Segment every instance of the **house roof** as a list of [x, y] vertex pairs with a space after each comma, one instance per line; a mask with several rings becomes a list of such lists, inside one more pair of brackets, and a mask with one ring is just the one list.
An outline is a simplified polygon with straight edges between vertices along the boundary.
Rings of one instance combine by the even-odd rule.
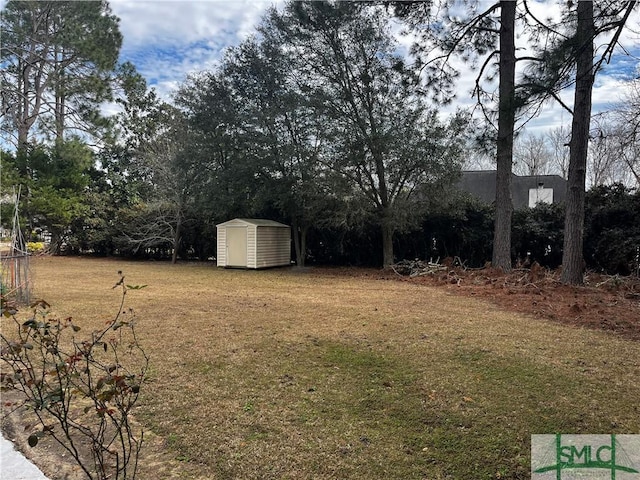
[[485, 203], [490, 204], [494, 202], [496, 194], [496, 170], [490, 171], [463, 171], [460, 179], [457, 185], [458, 189], [468, 193]]
[[289, 228], [289, 226], [272, 220], [264, 219], [254, 219], [240, 218], [236, 218], [222, 223], [217, 225], [217, 227], [225, 226], [242, 225], [251, 225], [261, 227], [261, 226], [278, 227]]
[[[544, 175], [522, 176], [512, 174], [511, 188], [513, 205], [515, 209], [527, 208], [529, 200], [529, 190], [540, 187], [553, 189], [553, 203], [564, 203], [566, 195], [566, 180], [558, 175]], [[467, 192], [485, 203], [491, 204], [495, 202], [496, 182], [496, 170], [483, 170], [481, 171], [463, 171], [457, 186], [459, 190]]]

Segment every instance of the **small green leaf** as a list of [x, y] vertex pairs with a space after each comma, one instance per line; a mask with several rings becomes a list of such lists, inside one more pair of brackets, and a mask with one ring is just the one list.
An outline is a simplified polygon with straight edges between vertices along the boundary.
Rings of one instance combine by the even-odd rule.
[[72, 328], [74, 332], [78, 332], [82, 329], [80, 327], [76, 325], [72, 325]]
[[38, 444], [39, 439], [37, 435], [35, 434], [31, 434], [28, 438], [28, 442], [29, 446], [33, 448], [34, 447]]

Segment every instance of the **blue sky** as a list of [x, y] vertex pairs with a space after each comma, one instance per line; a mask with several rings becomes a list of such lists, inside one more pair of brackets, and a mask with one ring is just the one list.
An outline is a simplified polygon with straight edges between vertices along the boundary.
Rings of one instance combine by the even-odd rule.
[[[271, 5], [281, 6], [285, 1], [257, 0], [202, 0], [198, 1], [152, 0], [111, 0], [110, 4], [113, 11], [121, 20], [120, 28], [125, 38], [120, 59], [132, 61], [149, 82], [164, 98], [168, 98], [189, 73], [210, 69], [218, 63], [227, 47], [236, 45], [253, 32], [261, 17]], [[620, 98], [624, 84], [633, 74], [637, 76], [640, 63], [640, 13], [636, 12], [622, 40], [624, 46], [633, 56], [615, 55], [612, 63], [599, 75], [594, 92], [594, 112], [608, 108]], [[556, 105], [547, 105], [536, 120], [530, 123], [528, 129], [533, 132], [540, 132], [554, 126], [570, 122], [569, 114]], [[458, 99], [453, 105], [472, 105], [475, 101], [469, 96], [476, 76], [466, 68], [457, 85]], [[559, 10], [553, 1], [534, 4], [543, 18], [558, 14]], [[573, 92], [568, 90], [561, 95], [567, 104], [572, 104]]]
[[[169, 100], [172, 94], [188, 74], [214, 68], [220, 60], [226, 48], [236, 45], [252, 33], [266, 10], [272, 5], [283, 6], [284, 0], [110, 0], [110, 5], [114, 14], [120, 18], [120, 26], [124, 39], [120, 61], [132, 61], [139, 71], [164, 99]], [[640, 8], [631, 19], [622, 40], [623, 45], [633, 56], [615, 55], [613, 61], [598, 77], [594, 91], [594, 112], [608, 108], [619, 99], [624, 90], [624, 83], [630, 76], [639, 74], [640, 52]], [[543, 109], [539, 117], [528, 125], [528, 130], [538, 133], [551, 127], [570, 123], [570, 115], [557, 105], [549, 104]], [[462, 74], [457, 84], [458, 98], [450, 108], [475, 104], [470, 95], [476, 74], [464, 65]], [[559, 15], [559, 8], [555, 2], [532, 2], [532, 7], [543, 18]], [[568, 90], [561, 95], [566, 104], [572, 104], [573, 91]], [[410, 39], [404, 38], [403, 44], [407, 46]], [[7, 1], [0, 0], [0, 9]], [[487, 6], [494, 2], [483, 1]]]
[[120, 26], [124, 39], [120, 60], [133, 62], [138, 70], [163, 97], [168, 98], [188, 74], [213, 68], [220, 60], [226, 48], [238, 44], [251, 34], [265, 12], [274, 2], [267, 0], [204, 0], [194, 1], [156, 0], [111, 0], [110, 4], [114, 14], [120, 18]]

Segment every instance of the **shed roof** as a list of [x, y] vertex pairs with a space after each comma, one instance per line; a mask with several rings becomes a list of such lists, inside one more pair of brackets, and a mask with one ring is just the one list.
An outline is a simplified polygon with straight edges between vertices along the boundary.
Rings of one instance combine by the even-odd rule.
[[289, 228], [289, 226], [272, 220], [264, 219], [254, 219], [240, 218], [236, 218], [222, 223], [217, 225], [217, 227], [223, 226], [243, 224], [246, 225], [262, 226], [279, 227]]

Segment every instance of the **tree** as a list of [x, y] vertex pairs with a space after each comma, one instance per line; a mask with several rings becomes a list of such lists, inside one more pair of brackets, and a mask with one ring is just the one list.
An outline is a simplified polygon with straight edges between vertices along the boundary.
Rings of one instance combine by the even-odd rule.
[[181, 87], [176, 97], [177, 103], [183, 110], [191, 128], [191, 138], [201, 160], [201, 168], [207, 171], [208, 185], [203, 198], [203, 207], [215, 218], [265, 213], [278, 216], [292, 225], [297, 264], [303, 267], [306, 255], [306, 236], [310, 228], [326, 221], [334, 209], [335, 182], [328, 183], [329, 171], [319, 162], [318, 150], [322, 137], [308, 98], [297, 87], [287, 46], [274, 40], [272, 26], [265, 22], [259, 28], [262, 36], [249, 38], [237, 47], [228, 50], [219, 70], [191, 76]]
[[291, 2], [281, 14], [272, 9], [269, 20], [280, 30], [283, 39], [296, 55], [296, 68], [301, 90], [310, 97], [327, 140], [321, 158], [325, 165], [352, 185], [354, 201], [366, 205], [368, 212], [380, 228], [383, 247], [382, 263], [385, 267], [394, 263], [393, 234], [413, 222], [412, 214], [417, 212], [421, 196], [450, 179], [459, 167], [462, 121], [459, 115], [446, 126], [439, 121], [436, 112], [429, 110], [415, 88], [415, 79], [400, 57], [394, 53], [395, 47], [388, 30], [387, 18], [379, 7], [372, 7], [364, 11], [359, 5], [343, 2]]
[[254, 206], [258, 183], [256, 166], [253, 162], [257, 145], [248, 139], [252, 138], [245, 121], [250, 124], [252, 119], [245, 116], [246, 109], [241, 97], [237, 96], [228, 77], [221, 71], [211, 71], [191, 75], [180, 87], [176, 95], [176, 101], [188, 123], [191, 153], [199, 162], [199, 167], [205, 174], [206, 179], [199, 203], [199, 210], [205, 212], [209, 219], [225, 219], [256, 214]]
[[189, 221], [202, 182], [206, 172], [200, 168], [197, 156], [191, 155], [188, 125], [180, 112], [174, 108], [166, 107], [166, 114], [161, 123], [164, 127], [157, 136], [142, 144], [139, 159], [149, 176], [149, 187], [144, 199], [134, 204], [130, 212], [134, 214], [121, 233], [134, 250], [168, 246], [171, 250], [172, 263], [176, 263], [179, 253], [184, 224]]
[[[511, 222], [513, 207], [511, 196], [511, 175], [513, 159], [513, 142], [517, 111], [523, 106], [522, 97], [516, 95], [515, 70], [517, 61], [515, 45], [515, 27], [517, 16], [516, 1], [497, 1], [483, 11], [477, 12], [478, 2], [464, 3], [468, 15], [460, 17], [459, 11], [464, 7], [455, 1], [443, 1], [436, 9], [431, 8], [431, 2], [395, 2], [399, 14], [420, 36], [420, 43], [414, 44], [413, 51], [417, 58], [417, 67], [426, 74], [426, 84], [434, 88], [438, 100], [446, 102], [451, 100], [453, 92], [453, 80], [459, 73], [451, 64], [453, 56], [459, 56], [474, 66], [480, 57], [483, 61], [477, 76], [473, 93], [491, 129], [486, 135], [495, 143], [496, 161], [496, 204], [492, 265], [507, 271], [511, 269]], [[485, 74], [491, 81], [496, 75], [491, 66], [496, 56], [499, 81], [498, 90], [497, 127], [492, 126], [494, 114], [490, 106], [495, 103], [495, 95], [486, 92], [481, 85]], [[499, 19], [494, 15], [499, 9], [500, 15]]]
[[525, 134], [518, 137], [515, 142], [514, 149], [514, 170], [516, 174], [533, 176], [538, 175], [545, 175], [549, 173], [551, 166], [551, 161], [552, 155], [544, 136], [537, 136], [533, 134]]
[[28, 207], [33, 227], [38, 227], [49, 232], [51, 236], [51, 243], [50, 250], [55, 253], [59, 252], [68, 239], [71, 232], [70, 228], [74, 220], [85, 217], [88, 212], [86, 194], [91, 181], [90, 173], [94, 165], [94, 157], [92, 152], [83, 142], [75, 137], [67, 141], [60, 142], [45, 151], [45, 154], [35, 155], [32, 164], [35, 180], [32, 184]]
[[496, 143], [496, 203], [492, 265], [505, 271], [511, 271], [511, 226], [513, 210], [513, 205], [511, 197], [511, 183], [513, 156], [513, 142], [515, 125], [516, 105], [515, 78], [516, 57], [515, 52], [515, 35], [516, 1], [500, 1], [499, 62], [498, 129]]
[[626, 120], [624, 105], [618, 105], [614, 110], [602, 112], [592, 116], [590, 132], [590, 138], [587, 162], [587, 185], [592, 186], [620, 183], [630, 186], [640, 184], [639, 181], [637, 159], [640, 152], [640, 143], [634, 133], [632, 124]]
[[552, 172], [554, 171], [564, 178], [567, 178], [569, 158], [568, 152], [569, 154], [568, 148], [570, 136], [570, 131], [563, 126], [561, 126], [551, 130], [546, 133], [546, 139], [549, 145], [551, 158], [550, 160]]
[[228, 53], [223, 64], [223, 74], [228, 80], [237, 104], [242, 105], [243, 133], [243, 142], [253, 146], [246, 161], [255, 166], [256, 178], [258, 185], [256, 192], [256, 209], [274, 207], [292, 223], [297, 266], [304, 266], [306, 254], [306, 237], [310, 228], [325, 221], [331, 201], [330, 186], [327, 181], [329, 173], [320, 162], [318, 153], [322, 142], [322, 134], [308, 99], [296, 86], [295, 70], [291, 69], [292, 59], [287, 47], [278, 41], [278, 33], [267, 22], [259, 27], [262, 34], [261, 39], [249, 39]]
[[112, 15], [106, 1], [83, 2], [63, 1], [30, 1], [9, 1], [5, 7], [0, 22], [3, 38], [1, 51], [3, 95], [2, 104], [4, 115], [3, 127], [14, 139], [16, 147], [24, 149], [37, 128], [39, 133], [49, 134], [62, 141], [65, 130], [72, 128], [89, 131], [104, 123], [99, 114], [99, 105], [111, 96], [111, 74], [116, 64], [122, 40], [117, 17]]
[[[586, 169], [591, 111], [591, 97], [596, 74], [612, 56], [629, 17], [637, 2], [601, 2], [594, 6], [593, 1], [578, 2], [575, 12], [569, 11], [560, 25], [539, 25], [552, 35], [550, 42], [539, 54], [539, 59], [532, 63], [530, 71], [525, 75], [526, 94], [543, 101], [552, 97], [572, 113], [572, 131], [569, 146], [569, 159], [563, 261], [562, 281], [569, 284], [582, 284], [584, 269], [583, 246], [584, 208]], [[573, 110], [566, 106], [559, 97], [559, 91], [575, 84]], [[599, 36], [612, 33], [611, 40], [604, 44], [599, 57], [595, 57], [594, 42]]]
[[29, 147], [27, 151], [20, 150], [14, 155], [3, 156], [2, 167], [6, 172], [1, 180], [8, 181], [10, 187], [22, 185], [22, 192], [20, 210], [24, 218], [23, 226], [28, 232], [25, 237], [30, 238], [32, 232], [40, 230], [51, 234], [51, 243], [50, 248], [52, 252], [59, 252], [63, 245], [69, 245], [72, 234], [71, 227], [76, 222], [82, 221], [88, 212], [88, 194], [94, 171], [94, 154], [79, 138], [72, 138], [48, 147]]
[[[499, 50], [493, 49], [498, 31], [493, 25], [491, 13], [501, 6], [515, 7], [514, 2], [497, 2], [480, 14], [476, 12], [478, 2], [463, 3], [472, 13], [466, 17], [460, 15], [461, 8], [456, 8], [454, 14], [448, 15], [451, 6], [462, 7], [456, 1], [445, 1], [436, 8], [431, 8], [431, 2], [398, 2], [414, 26], [422, 33], [421, 40], [434, 41], [441, 48], [434, 50], [419, 44], [414, 45], [414, 52], [419, 53], [434, 51], [435, 55], [418, 64], [427, 74], [427, 82], [441, 86], [447, 83], [459, 73], [448, 62], [455, 53], [461, 54], [465, 60], [476, 61], [479, 57], [484, 59], [480, 71], [485, 73], [493, 57], [504, 54], [502, 45]], [[528, 62], [528, 69], [517, 84], [514, 107], [519, 111], [535, 115], [546, 100], [554, 99], [571, 111], [561, 100], [559, 92], [573, 84], [572, 75], [576, 64], [575, 31], [575, 14], [570, 10], [563, 15], [559, 23], [548, 19], [543, 22], [532, 12], [530, 2], [523, 0], [520, 4], [523, 11], [518, 17], [526, 28], [533, 54], [528, 54], [515, 60]], [[593, 33], [594, 37], [613, 32], [612, 39], [604, 44], [599, 58], [593, 60], [595, 73], [610, 59], [620, 38], [621, 33], [636, 3], [632, 1], [622, 2], [598, 2], [594, 16], [595, 21]], [[506, 230], [507, 205], [497, 201], [496, 230]], [[506, 197], [507, 176], [498, 174], [497, 190], [502, 190], [501, 197]], [[494, 262], [497, 248], [502, 253], [501, 258], [506, 262], [506, 242], [497, 242], [494, 246]], [[480, 99], [479, 76], [476, 81], [476, 93]], [[452, 87], [447, 85], [439, 90], [448, 94]], [[489, 71], [489, 79], [496, 76]], [[570, 2], [569, 7], [575, 4]]]
[[167, 105], [159, 101], [154, 91], [148, 89], [145, 81], [132, 64], [126, 62], [118, 66], [115, 74], [113, 88], [116, 102], [121, 106], [120, 112], [113, 117], [113, 127], [107, 136], [102, 137], [102, 147], [96, 151], [94, 161], [97, 167], [90, 170], [90, 184], [85, 193], [87, 215], [74, 220], [70, 227], [72, 234], [69, 238], [72, 249], [80, 251], [89, 251], [99, 255], [132, 254], [136, 246], [126, 241], [127, 225], [135, 229], [139, 223], [132, 219], [132, 213], [138, 211], [134, 206], [147, 199], [152, 191], [150, 172], [143, 159], [142, 145], [156, 137], [164, 127], [161, 123]]
[[593, 11], [593, 2], [589, 1], [578, 2], [577, 13], [575, 54], [576, 62], [576, 81], [568, 176], [563, 252], [563, 263], [561, 279], [564, 283], [577, 285], [583, 282], [584, 263], [583, 254], [584, 212], [586, 169], [586, 164], [592, 101], [592, 90], [595, 79], [595, 72], [593, 62], [594, 52], [593, 41], [595, 34]]
[[614, 183], [616, 175], [617, 165], [622, 158], [618, 143], [618, 137], [615, 126], [604, 115], [592, 117], [591, 122], [589, 146], [587, 156], [587, 183], [592, 186], [602, 185]]
[[629, 82], [625, 93], [611, 111], [603, 113], [595, 119], [596, 127], [592, 133], [592, 139], [599, 139], [607, 145], [607, 151], [612, 157], [612, 180], [630, 185], [640, 186], [640, 81], [636, 79]]

